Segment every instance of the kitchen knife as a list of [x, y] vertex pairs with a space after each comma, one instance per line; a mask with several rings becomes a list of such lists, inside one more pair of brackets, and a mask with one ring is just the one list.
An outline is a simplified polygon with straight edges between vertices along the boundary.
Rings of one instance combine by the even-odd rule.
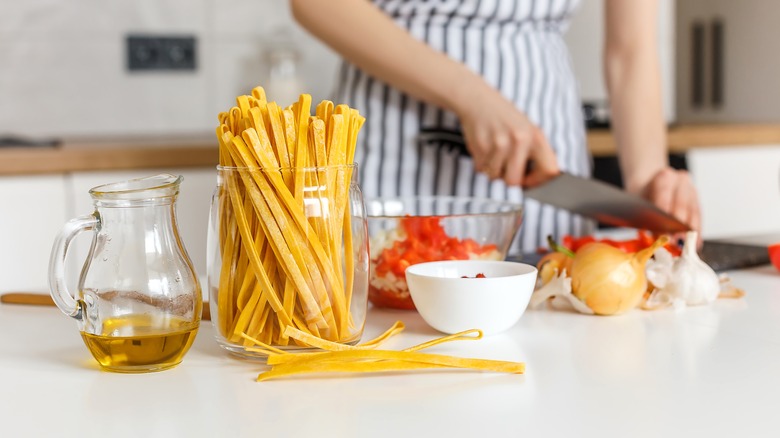
[[616, 187], [594, 179], [580, 177], [565, 173], [560, 175], [538, 186], [524, 190], [524, 195], [535, 200], [596, 220], [604, 224], [620, 227], [629, 227], [657, 232], [672, 233], [688, 231], [690, 227], [671, 215], [661, 210], [649, 201], [621, 190]]
[[[611, 185], [592, 179], [574, 176], [563, 172], [561, 175], [536, 187], [523, 190], [526, 197], [597, 220], [604, 224], [622, 227], [629, 227], [667, 233], [674, 233], [688, 231], [690, 227], [669, 214], [661, 210], [645, 199], [630, 194]], [[462, 133], [456, 130], [434, 129], [424, 129], [418, 134], [417, 141], [423, 143], [436, 143], [447, 144], [466, 152], [465, 143]]]
[[[39, 305], [40, 306], [56, 306], [50, 295], [39, 293], [27, 293], [21, 292], [19, 293], [5, 293], [0, 296], [0, 303], [9, 304]], [[202, 311], [202, 320], [210, 320], [210, 308], [208, 302], [204, 301]]]

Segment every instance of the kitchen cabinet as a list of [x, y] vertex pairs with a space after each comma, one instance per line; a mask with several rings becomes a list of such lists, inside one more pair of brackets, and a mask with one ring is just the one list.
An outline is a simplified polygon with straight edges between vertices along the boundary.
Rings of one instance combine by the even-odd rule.
[[[22, 289], [36, 291], [48, 290], [48, 261], [54, 238], [67, 220], [95, 211], [88, 190], [97, 185], [166, 172], [184, 175], [177, 206], [179, 228], [185, 245], [199, 275], [204, 277], [206, 264], [206, 238], [210, 197], [216, 185], [216, 165], [218, 161], [218, 151], [213, 137], [192, 135], [139, 138], [121, 138], [87, 141], [66, 141], [63, 145], [53, 148], [0, 148], [0, 198], [3, 214], [0, 221], [0, 292]], [[75, 238], [66, 261], [68, 286], [74, 289], [91, 241], [91, 233], [83, 233]]]
[[687, 164], [694, 182], [698, 189], [702, 213], [702, 236], [711, 239], [740, 236], [778, 234], [780, 230], [780, 144], [772, 145], [738, 146], [711, 148], [704, 147], [690, 149], [687, 154]]
[[780, 39], [780, 3], [775, 0], [683, 0], [676, 4], [677, 62], [677, 102], [678, 120], [682, 122], [768, 122], [780, 119], [780, 89], [777, 85], [777, 79], [780, 75], [780, 60], [775, 56], [777, 43]]
[[25, 290], [46, 290], [49, 254], [55, 236], [67, 219], [68, 213], [68, 192], [64, 174], [39, 176], [0, 176], [0, 203], [2, 210], [0, 217], [0, 291]]
[[[64, 173], [51, 175], [19, 176], [0, 176], [0, 195], [4, 213], [0, 218], [0, 291], [24, 290], [48, 291], [48, 261], [54, 238], [68, 219], [93, 212], [94, 208], [88, 192], [92, 187], [102, 184], [153, 175], [164, 172], [179, 174], [184, 177], [177, 203], [178, 226], [185, 246], [198, 274], [205, 277], [206, 269], [206, 239], [211, 195], [216, 185], [216, 170], [212, 167], [144, 169]], [[67, 281], [71, 290], [75, 290], [79, 274], [91, 243], [92, 233], [87, 232], [79, 235], [74, 239], [69, 250], [67, 262]]]

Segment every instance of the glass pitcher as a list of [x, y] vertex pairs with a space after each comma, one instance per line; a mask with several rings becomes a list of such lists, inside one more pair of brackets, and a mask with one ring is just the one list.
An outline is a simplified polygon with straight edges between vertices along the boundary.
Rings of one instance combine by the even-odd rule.
[[[169, 174], [159, 175], [98, 186], [89, 190], [95, 207], [95, 213], [75, 218], [67, 222], [54, 242], [49, 265], [49, 279], [52, 297], [59, 308], [67, 315], [77, 320], [82, 337], [90, 352], [105, 370], [129, 373], [163, 370], [178, 365], [192, 343], [201, 319], [202, 297], [198, 278], [179, 235], [175, 211], [175, 205], [182, 177]], [[65, 257], [71, 240], [82, 231], [94, 231], [92, 244], [81, 273], [75, 296], [68, 291], [65, 278]]]

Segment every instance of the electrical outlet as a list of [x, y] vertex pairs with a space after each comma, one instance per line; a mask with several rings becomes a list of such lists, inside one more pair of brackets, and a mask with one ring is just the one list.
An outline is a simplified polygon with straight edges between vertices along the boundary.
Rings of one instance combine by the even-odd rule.
[[178, 71], [196, 71], [197, 59], [197, 42], [195, 36], [164, 36], [142, 35], [128, 35], [126, 39], [127, 67], [129, 71], [161, 71], [165, 70]]

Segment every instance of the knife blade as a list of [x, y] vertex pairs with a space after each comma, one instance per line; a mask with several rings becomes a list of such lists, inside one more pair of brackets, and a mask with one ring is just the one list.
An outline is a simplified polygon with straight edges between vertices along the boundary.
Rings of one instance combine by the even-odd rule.
[[689, 231], [690, 227], [673, 216], [663, 211], [647, 200], [624, 191], [616, 187], [597, 180], [561, 173], [560, 175], [538, 186], [524, 190], [524, 195], [535, 200], [596, 220], [604, 224], [620, 227], [628, 227], [664, 233], [675, 233]]
[[[56, 305], [50, 295], [39, 293], [16, 292], [14, 293], [5, 293], [0, 296], [0, 303], [7, 304], [37, 305], [40, 306], [52, 307]], [[208, 302], [204, 301], [202, 311], [202, 320], [210, 320], [210, 308]]]

